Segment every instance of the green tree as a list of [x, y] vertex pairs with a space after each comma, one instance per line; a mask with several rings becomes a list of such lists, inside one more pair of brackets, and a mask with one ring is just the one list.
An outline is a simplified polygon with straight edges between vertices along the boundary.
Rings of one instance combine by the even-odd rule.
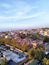
[[1, 65], [6, 65], [6, 61], [2, 59], [1, 61]]
[[40, 61], [45, 57], [45, 53], [43, 49], [41, 48], [37, 48], [36, 51], [36, 58]]
[[36, 50], [32, 48], [31, 48], [28, 53], [29, 60], [30, 59], [35, 58], [36, 52]]
[[27, 36], [26, 35], [22, 33], [19, 33], [19, 37], [23, 39]]
[[45, 42], [49, 43], [49, 37], [45, 36], [44, 39], [43, 43], [44, 42]]
[[46, 58], [45, 58], [42, 60], [43, 62], [42, 61], [43, 65], [49, 65], [49, 60]]

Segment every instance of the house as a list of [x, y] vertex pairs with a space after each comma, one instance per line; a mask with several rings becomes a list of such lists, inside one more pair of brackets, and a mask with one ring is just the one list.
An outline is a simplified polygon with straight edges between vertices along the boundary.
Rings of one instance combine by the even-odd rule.
[[45, 43], [44, 48], [45, 46], [45, 51], [49, 52], [49, 43]]
[[[22, 54], [18, 52], [18, 53], [8, 50], [7, 50], [3, 52], [3, 54], [6, 58], [7, 62], [9, 62], [11, 60], [17, 64], [25, 60], [26, 58], [26, 56], [20, 55]], [[16, 51], [17, 51], [17, 50], [16, 49]]]
[[37, 42], [35, 41], [32, 42], [33, 48], [36, 48], [37, 46]]
[[12, 61], [14, 60], [9, 60], [7, 63], [7, 65], [16, 65], [16, 62]]

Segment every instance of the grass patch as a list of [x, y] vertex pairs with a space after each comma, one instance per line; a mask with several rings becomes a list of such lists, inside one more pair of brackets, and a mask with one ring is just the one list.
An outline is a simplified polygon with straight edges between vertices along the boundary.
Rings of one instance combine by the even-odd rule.
[[35, 60], [28, 65], [38, 65], [38, 60]]

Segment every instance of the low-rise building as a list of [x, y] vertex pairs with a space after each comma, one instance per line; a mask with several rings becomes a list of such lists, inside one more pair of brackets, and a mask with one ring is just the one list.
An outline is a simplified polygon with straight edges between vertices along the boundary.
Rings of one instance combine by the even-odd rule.
[[[26, 58], [25, 54], [19, 51], [20, 50], [16, 50], [12, 49], [14, 50], [6, 49], [4, 51], [4, 47], [3, 49], [2, 47], [1, 45], [0, 49], [2, 49], [1, 51], [3, 52], [0, 52], [0, 59], [3, 58], [5, 58], [7, 63], [8, 62], [11, 60], [18, 65], [19, 63], [24, 62]], [[7, 47], [6, 45], [5, 49]]]

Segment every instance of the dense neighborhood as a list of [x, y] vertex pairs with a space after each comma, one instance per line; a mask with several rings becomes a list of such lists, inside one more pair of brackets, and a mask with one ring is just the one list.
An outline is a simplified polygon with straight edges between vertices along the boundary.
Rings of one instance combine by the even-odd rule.
[[[16, 30], [12, 31], [0, 32], [0, 64], [3, 65], [49, 65], [49, 28], [40, 28], [38, 29], [24, 30]], [[46, 61], [48, 62], [45, 62]]]

